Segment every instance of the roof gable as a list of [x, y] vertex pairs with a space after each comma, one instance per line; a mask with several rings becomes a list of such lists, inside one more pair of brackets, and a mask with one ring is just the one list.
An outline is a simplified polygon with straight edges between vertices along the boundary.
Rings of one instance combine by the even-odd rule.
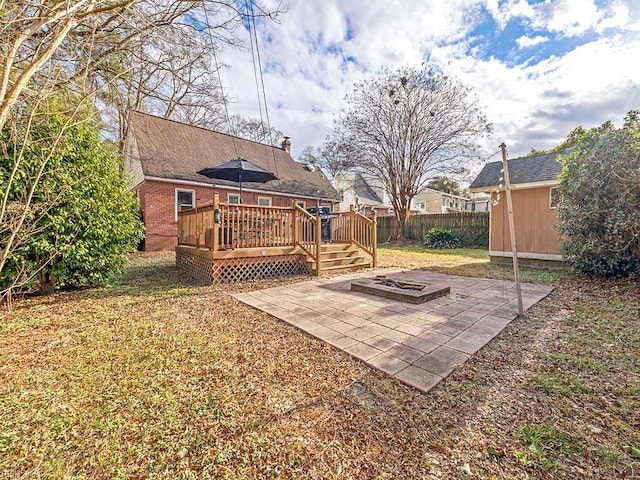
[[[562, 168], [562, 164], [558, 161], [558, 157], [570, 153], [573, 149], [567, 149], [559, 151], [511, 159], [508, 160], [509, 176], [511, 185], [555, 181]], [[493, 189], [498, 187], [502, 183], [500, 179], [503, 175], [502, 170], [503, 166], [502, 161], [497, 161], [486, 164], [476, 178], [470, 185], [470, 190], [479, 191]]]
[[135, 141], [144, 176], [185, 181], [194, 181], [219, 186], [238, 186], [235, 182], [207, 178], [196, 171], [241, 157], [275, 174], [278, 179], [267, 183], [243, 182], [243, 188], [311, 197], [338, 200], [339, 196], [336, 191], [320, 170], [308, 171], [304, 165], [294, 161], [290, 154], [282, 149], [226, 134], [138, 112], [131, 112], [131, 126], [130, 135]]

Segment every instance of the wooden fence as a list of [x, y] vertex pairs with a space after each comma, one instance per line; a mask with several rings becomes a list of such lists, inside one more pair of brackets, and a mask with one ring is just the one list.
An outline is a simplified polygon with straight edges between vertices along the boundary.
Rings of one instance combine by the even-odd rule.
[[[406, 238], [410, 240], [424, 241], [427, 232], [433, 228], [439, 228], [455, 230], [461, 239], [464, 246], [488, 246], [489, 236], [489, 212], [460, 212], [459, 213], [437, 214], [413, 215], [408, 218], [406, 224]], [[394, 216], [377, 217], [377, 236], [379, 242], [394, 241], [397, 236], [396, 220]]]

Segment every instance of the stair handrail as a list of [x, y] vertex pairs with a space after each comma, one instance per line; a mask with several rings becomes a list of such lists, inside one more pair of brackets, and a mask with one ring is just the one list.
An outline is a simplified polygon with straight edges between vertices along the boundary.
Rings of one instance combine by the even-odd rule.
[[[352, 207], [350, 209], [350, 241], [372, 257], [372, 263], [375, 268], [377, 265], [377, 220], [375, 210], [373, 211], [372, 218], [369, 218], [357, 211]], [[356, 238], [357, 234], [357, 230], [355, 227], [355, 222], [356, 218], [362, 221], [368, 226], [368, 233], [367, 237], [370, 239], [370, 245], [365, 245], [365, 238]]]
[[[294, 236], [293, 234], [294, 245], [302, 249], [315, 263], [318, 268], [320, 261], [320, 245], [321, 241], [320, 234], [320, 217], [311, 214], [294, 201], [294, 207], [296, 215], [294, 219]], [[298, 220], [307, 221], [312, 225], [315, 239], [309, 238], [303, 238], [308, 231], [309, 230], [300, 231]], [[316, 274], [319, 275], [319, 269], [316, 268]], [[296, 216], [301, 214], [301, 217]]]

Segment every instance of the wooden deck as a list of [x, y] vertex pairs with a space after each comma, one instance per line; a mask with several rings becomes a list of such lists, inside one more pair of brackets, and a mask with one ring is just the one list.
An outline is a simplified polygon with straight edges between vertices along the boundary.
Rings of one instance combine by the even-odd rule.
[[178, 213], [178, 230], [177, 263], [188, 272], [200, 278], [214, 282], [233, 281], [307, 273], [319, 276], [324, 273], [346, 271], [377, 266], [376, 217], [368, 218], [350, 208], [349, 212], [335, 212], [324, 218], [319, 214], [315, 216], [304, 210], [294, 201], [291, 207], [268, 207], [220, 203], [216, 193], [211, 204]]

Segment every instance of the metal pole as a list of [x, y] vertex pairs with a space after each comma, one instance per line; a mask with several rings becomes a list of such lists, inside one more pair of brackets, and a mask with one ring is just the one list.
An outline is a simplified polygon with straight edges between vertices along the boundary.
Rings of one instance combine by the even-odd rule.
[[513, 208], [510, 185], [508, 166], [506, 149], [506, 145], [503, 141], [500, 146], [502, 153], [502, 158], [504, 174], [505, 187], [505, 191], [507, 199], [507, 205], [511, 247], [515, 281], [518, 305], [518, 312], [519, 316], [523, 316], [523, 310], [521, 289], [517, 251], [516, 238], [513, 214]]

